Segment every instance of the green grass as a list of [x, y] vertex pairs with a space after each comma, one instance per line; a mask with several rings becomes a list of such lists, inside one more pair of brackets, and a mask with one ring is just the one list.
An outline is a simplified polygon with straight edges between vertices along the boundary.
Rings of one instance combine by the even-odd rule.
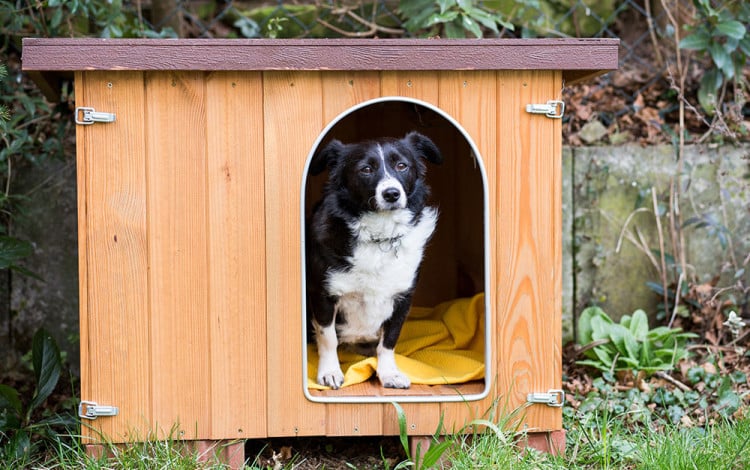
[[[462, 432], [441, 438], [448, 442], [440, 459], [432, 466], [417, 466], [407, 458], [394, 467], [383, 458], [383, 468], [440, 468], [463, 469], [489, 468], [538, 469], [681, 469], [750, 469], [750, 418], [721, 422], [704, 427], [687, 428], [666, 423], [658, 426], [633, 426], [628, 424], [627, 416], [603, 411], [596, 411], [576, 419], [566, 418], [567, 444], [565, 455], [554, 456], [532, 450], [522, 450], [515, 443], [524, 437], [522, 433], [501, 430], [513, 420], [479, 420]], [[80, 441], [69, 436], [49, 444], [44, 453], [37, 454], [30, 459], [12, 459], [0, 463], [0, 469], [34, 468], [45, 469], [208, 469], [226, 468], [218, 461], [201, 462], [198, 455], [179, 440], [151, 441], [124, 446], [104, 445], [108, 450], [108, 457], [94, 457], [86, 454]], [[275, 468], [291, 469], [298, 468], [298, 462], [304, 462], [304, 456], [297, 456]], [[258, 465], [259, 457], [249, 455], [246, 469], [259, 470], [274, 467]], [[357, 468], [342, 461], [340, 468]], [[482, 432], [471, 432], [481, 428]]]

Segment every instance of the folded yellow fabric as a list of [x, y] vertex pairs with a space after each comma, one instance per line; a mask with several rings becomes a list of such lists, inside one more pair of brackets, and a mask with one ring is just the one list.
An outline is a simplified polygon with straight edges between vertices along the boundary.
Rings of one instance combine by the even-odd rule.
[[[397, 365], [410, 379], [413, 384], [424, 384], [431, 385], [463, 383], [484, 378], [484, 315], [485, 311], [484, 294], [478, 294], [471, 298], [462, 298], [442, 303], [433, 308], [413, 307], [402, 330], [395, 349]], [[343, 387], [368, 381], [375, 373], [378, 360], [374, 357], [367, 357], [348, 351], [339, 350], [338, 354], [345, 377]], [[316, 383], [318, 357], [315, 344], [308, 344], [308, 388], [321, 390], [327, 388]]]

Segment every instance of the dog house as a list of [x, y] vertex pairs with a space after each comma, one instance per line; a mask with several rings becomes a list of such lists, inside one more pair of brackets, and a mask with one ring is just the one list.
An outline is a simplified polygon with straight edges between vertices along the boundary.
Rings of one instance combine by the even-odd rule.
[[[338, 436], [399, 434], [393, 400], [403, 404], [411, 436], [432, 435], [441, 419], [448, 431], [457, 430], [498, 403], [507, 411], [522, 407], [525, 429], [558, 437], [562, 434], [561, 355], [561, 173], [562, 89], [567, 83], [617, 68], [617, 41], [604, 39], [516, 40], [157, 40], [24, 39], [23, 66], [50, 95], [59, 89], [59, 81], [74, 77], [77, 135], [80, 265], [81, 414], [87, 421], [82, 433], [93, 441], [125, 442], [155, 436], [207, 441], [284, 436]], [[471, 298], [472, 319], [458, 314], [459, 328], [473, 322], [469, 343], [480, 366], [469, 375], [448, 380], [441, 373], [406, 390], [384, 389], [371, 379], [333, 391], [311, 387], [308, 375], [314, 363], [305, 341], [304, 219], [323, 182], [307, 174], [309, 159], [319, 147], [334, 137], [346, 142], [381, 135], [399, 137], [414, 129], [433, 138], [444, 153], [445, 164], [427, 169], [434, 203], [441, 212], [437, 232], [427, 249], [415, 299], [415, 310]], [[417, 325], [410, 334], [428, 330]]]

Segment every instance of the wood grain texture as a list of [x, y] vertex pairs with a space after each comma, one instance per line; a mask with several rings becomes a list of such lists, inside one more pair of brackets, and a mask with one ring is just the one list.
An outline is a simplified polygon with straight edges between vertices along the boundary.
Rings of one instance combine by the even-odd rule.
[[260, 73], [216, 72], [206, 78], [206, 130], [208, 230], [210, 346], [211, 378], [211, 439], [266, 437], [266, 393], [267, 363], [266, 350], [265, 213], [263, 143], [263, 113], [262, 78]]
[[[438, 78], [437, 74], [429, 72], [421, 72], [402, 71], [397, 72], [381, 72], [381, 92], [383, 96], [402, 96], [416, 99], [426, 102], [435, 106], [439, 106], [439, 97]], [[411, 435], [426, 435], [434, 433], [440, 421], [440, 403], [403, 403], [403, 408], [408, 420], [407, 432]], [[385, 435], [398, 434], [398, 423], [395, 409], [391, 406], [385, 406], [383, 421]]]
[[[498, 181], [488, 176], [496, 174], [497, 150], [495, 145], [497, 132], [496, 120], [487, 117], [498, 116], [496, 76], [495, 72], [468, 72], [441, 72], [439, 76], [440, 108], [451, 116], [460, 124], [477, 147], [483, 164], [488, 178], [483, 189], [476, 174], [466, 174], [466, 170], [457, 173], [456, 188], [456, 205], [467, 211], [481, 199], [483, 190], [488, 192], [489, 207], [485, 208], [490, 213], [488, 242], [491, 251], [495, 248], [491, 242], [496, 231], [497, 218], [494, 210]], [[457, 224], [458, 249], [462, 252], [461, 259], [473, 261], [467, 265], [483, 267], [484, 255], [490, 260], [489, 285], [494, 286], [497, 281], [496, 268], [497, 264], [494, 252], [485, 253], [483, 247], [484, 241], [484, 228], [481, 224]], [[445, 403], [440, 406], [447, 432], [460, 429], [473, 419], [483, 417], [492, 406], [494, 397], [491, 393], [486, 399], [463, 403]], [[493, 291], [485, 299], [489, 304], [491, 320], [484, 331], [489, 334], [492, 351], [497, 351], [497, 314]], [[486, 375], [491, 378], [495, 377], [496, 368], [494, 363], [486, 364]], [[473, 155], [455, 155], [460, 158], [471, 159]], [[481, 291], [485, 286], [477, 286]], [[475, 168], [472, 162], [469, 168]]]
[[[362, 102], [375, 98], [380, 95], [380, 80], [377, 72], [325, 72], [321, 74], [322, 80], [322, 100], [323, 124], [328, 125], [342, 113]], [[327, 404], [327, 415], [326, 434], [333, 436], [360, 435], [382, 435], [382, 424], [383, 404], [361, 404], [357, 405]]]
[[200, 72], [153, 72], [146, 75], [146, 131], [148, 206], [148, 257], [150, 270], [149, 289], [152, 349], [153, 423], [161, 437], [168, 435], [174, 422], [179, 424], [177, 437], [187, 439], [201, 439], [211, 434], [211, 410], [210, 324], [208, 316], [208, 232], [206, 136], [206, 95], [204, 74]]
[[80, 74], [76, 84], [77, 104], [116, 114], [116, 121], [112, 123], [77, 127], [78, 149], [79, 231], [81, 262], [80, 282], [81, 290], [81, 356], [82, 382], [81, 399], [118, 407], [121, 413], [115, 418], [100, 418], [81, 428], [86, 437], [99, 439], [101, 432], [116, 440], [148, 435], [152, 412], [150, 405], [151, 380], [148, 366], [150, 354], [148, 312], [146, 206], [146, 192], [143, 111], [144, 107], [143, 74], [139, 72], [87, 72]]
[[67, 71], [101, 69], [112, 70], [364, 70], [500, 70], [527, 69], [554, 70], [613, 70], [618, 67], [618, 39], [511, 39], [451, 40], [405, 39], [269, 40], [223, 40], [191, 39], [174, 40], [96, 39], [48, 39], [24, 38], [23, 43], [23, 70], [50, 71]]
[[[187, 439], [223, 439], [274, 436], [399, 434], [394, 407], [383, 404], [318, 404], [304, 398], [300, 203], [305, 162], [317, 137], [331, 120], [350, 107], [379, 96], [403, 96], [425, 101], [452, 116], [476, 143], [487, 171], [490, 214], [490, 254], [475, 247], [483, 241], [478, 227], [460, 227], [462, 205], [476, 205], [479, 189], [468, 165], [440, 178], [439, 188], [472, 186], [443, 200], [454, 216], [447, 221], [456, 228], [439, 254], [477, 266], [477, 259], [489, 255], [492, 320], [489, 325], [494, 361], [487, 365], [495, 393], [484, 400], [468, 403], [404, 403], [410, 436], [433, 434], [442, 415], [450, 431], [487, 412], [496, 396], [510, 410], [524, 404], [527, 393], [559, 388], [561, 380], [561, 200], [561, 121], [526, 113], [524, 105], [558, 98], [562, 83], [561, 71], [470, 71], [437, 73], [428, 71], [341, 72], [168, 72], [79, 72], [76, 87], [77, 104], [117, 113], [117, 122], [78, 128], [81, 285], [82, 399], [121, 407], [117, 419], [99, 419], [94, 425], [114, 439], [142, 438], [154, 428], [162, 438], [179, 422], [178, 436]], [[560, 430], [561, 410], [536, 405], [525, 410], [529, 430]], [[409, 395], [456, 393], [415, 387]], [[355, 387], [349, 393], [371, 394], [367, 387]], [[458, 388], [477, 393], [477, 382]], [[464, 145], [456, 145], [452, 153], [466, 152]]]
[[302, 351], [302, 299], [300, 206], [304, 164], [315, 141], [324, 126], [321, 102], [322, 89], [320, 73], [282, 72], [266, 72], [264, 76], [264, 121], [265, 137], [264, 148], [266, 200], [266, 246], [268, 350], [268, 436], [324, 435], [326, 431], [326, 405], [308, 401], [302, 394], [307, 381], [303, 376]]
[[[496, 291], [498, 318], [498, 344], [496, 360], [498, 365], [498, 391], [509, 398], [504, 401], [511, 409], [522, 406], [529, 392], [546, 392], [561, 385], [561, 229], [561, 136], [560, 121], [524, 112], [527, 103], [544, 103], [550, 99], [559, 99], [562, 79], [559, 72], [532, 71], [514, 72], [498, 72], [498, 94], [499, 112], [497, 148], [499, 152], [495, 176], [498, 180], [496, 215], [498, 219], [496, 245], [499, 278]], [[528, 430], [548, 430], [561, 429], [561, 410], [541, 405], [534, 405], [526, 410]]]

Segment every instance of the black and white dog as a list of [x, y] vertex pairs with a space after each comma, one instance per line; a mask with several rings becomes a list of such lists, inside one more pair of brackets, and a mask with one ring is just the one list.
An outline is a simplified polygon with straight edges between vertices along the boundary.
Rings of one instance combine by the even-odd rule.
[[410, 380], [397, 367], [394, 356], [394, 348], [409, 310], [424, 249], [436, 226], [438, 210], [426, 206], [429, 190], [424, 178], [426, 171], [425, 160], [436, 164], [442, 162], [442, 155], [431, 139], [412, 131], [402, 139], [386, 138], [349, 144], [334, 140], [313, 157], [309, 170], [312, 175], [320, 174], [327, 168], [329, 173], [322, 199], [315, 207], [307, 229], [307, 285], [308, 315], [317, 345], [319, 356], [317, 383], [338, 389], [344, 380], [337, 353], [338, 344], [353, 345], [356, 351], [370, 355], [377, 354], [377, 374], [382, 385], [389, 388], [410, 388]]

